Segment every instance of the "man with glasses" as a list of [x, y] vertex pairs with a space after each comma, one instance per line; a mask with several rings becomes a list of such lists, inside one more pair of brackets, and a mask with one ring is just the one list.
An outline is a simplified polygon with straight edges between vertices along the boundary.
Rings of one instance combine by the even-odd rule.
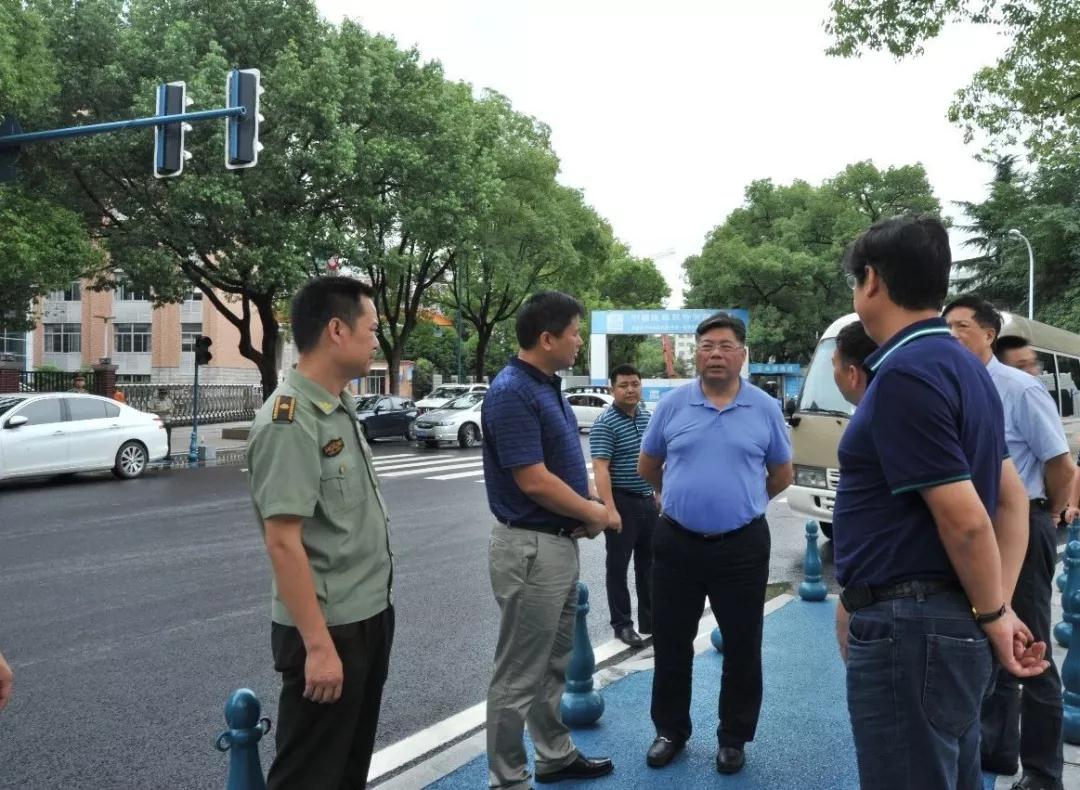
[[778, 402], [740, 376], [746, 357], [744, 324], [737, 318], [719, 312], [696, 327], [698, 379], [669, 393], [660, 401], [643, 439], [637, 472], [662, 495], [663, 513], [653, 541], [653, 587], [655, 667], [651, 712], [657, 735], [647, 754], [647, 765], [658, 769], [669, 764], [691, 736], [690, 704], [693, 643], [707, 597], [725, 646], [719, 705], [717, 771], [726, 774], [737, 773], [744, 765], [744, 745], [754, 738], [762, 700], [761, 640], [771, 541], [765, 513], [769, 501], [792, 483], [793, 471], [787, 427]]

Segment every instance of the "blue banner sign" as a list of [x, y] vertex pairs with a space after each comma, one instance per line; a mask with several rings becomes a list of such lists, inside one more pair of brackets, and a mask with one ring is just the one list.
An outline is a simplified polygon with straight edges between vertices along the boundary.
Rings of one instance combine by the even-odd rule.
[[749, 321], [748, 311], [744, 309], [685, 309], [683, 310], [626, 310], [592, 311], [590, 315], [591, 322], [590, 331], [594, 334], [619, 335], [678, 334], [694, 334], [696, 328], [702, 321], [718, 312], [724, 312], [740, 319], [747, 325]]

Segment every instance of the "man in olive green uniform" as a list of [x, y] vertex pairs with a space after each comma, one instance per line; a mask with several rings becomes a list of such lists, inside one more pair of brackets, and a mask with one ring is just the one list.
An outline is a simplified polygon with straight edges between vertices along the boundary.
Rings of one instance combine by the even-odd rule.
[[387, 510], [372, 468], [370, 449], [360, 434], [348, 381], [368, 374], [377, 342], [375, 334], [378, 324], [370, 286], [342, 276], [309, 281], [292, 303], [292, 329], [301, 360], [256, 414], [248, 445], [251, 493], [273, 567], [272, 644], [275, 667], [283, 679], [276, 734], [277, 754], [267, 779], [270, 790], [321, 788], [365, 788], [394, 631], [394, 615], [391, 598], [392, 569]]

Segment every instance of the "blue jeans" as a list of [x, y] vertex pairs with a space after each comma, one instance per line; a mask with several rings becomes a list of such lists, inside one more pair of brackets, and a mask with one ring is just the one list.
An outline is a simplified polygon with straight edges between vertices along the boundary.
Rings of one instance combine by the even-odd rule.
[[980, 755], [980, 707], [990, 683], [993, 661], [989, 642], [972, 617], [970, 605], [962, 591], [948, 591], [926, 596], [922, 595], [876, 603], [854, 612], [850, 617], [847, 674], [848, 707], [854, 736], [861, 785], [864, 790], [913, 790], [925, 788], [967, 790], [981, 788]]

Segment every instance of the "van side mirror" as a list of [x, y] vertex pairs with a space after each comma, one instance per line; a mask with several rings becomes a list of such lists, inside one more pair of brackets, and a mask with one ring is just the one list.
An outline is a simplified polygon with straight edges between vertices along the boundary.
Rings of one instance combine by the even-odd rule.
[[20, 427], [28, 423], [29, 421], [27, 417], [23, 416], [12, 416], [6, 423], [4, 427], [6, 429], [12, 429]]
[[793, 427], [797, 427], [801, 421], [800, 417], [796, 416], [797, 408], [797, 403], [795, 399], [788, 399], [785, 404], [784, 411], [788, 424]]

